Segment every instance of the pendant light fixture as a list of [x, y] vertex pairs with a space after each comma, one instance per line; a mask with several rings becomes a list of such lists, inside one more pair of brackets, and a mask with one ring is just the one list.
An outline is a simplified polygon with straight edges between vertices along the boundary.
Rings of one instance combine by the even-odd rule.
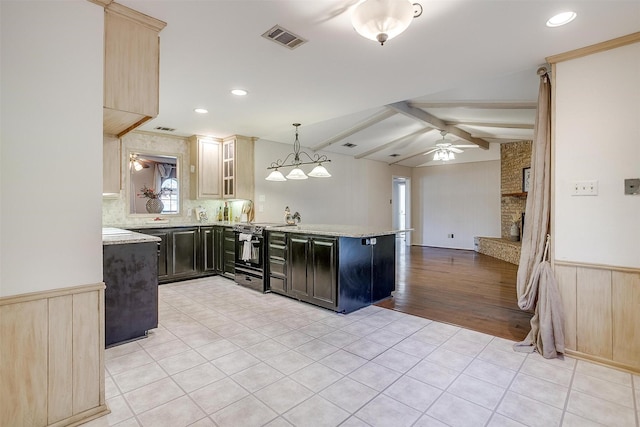
[[422, 14], [422, 6], [418, 3], [412, 3], [408, 0], [365, 0], [356, 6], [352, 15], [352, 24], [354, 28], [359, 34], [368, 39], [376, 41], [383, 45], [387, 41], [397, 36], [407, 29], [413, 18], [418, 17]]
[[[300, 151], [300, 144], [298, 136], [298, 131], [299, 123], [294, 123], [295, 131], [294, 151], [288, 154], [284, 160], [279, 159], [271, 164], [266, 170], [273, 170], [265, 179], [269, 181], [303, 180], [308, 178], [309, 176], [313, 177], [324, 178], [331, 177], [331, 175], [323, 165], [322, 163], [330, 162], [326, 155], [313, 154], [313, 157], [304, 151]], [[307, 175], [299, 166], [315, 164], [314, 169]], [[285, 177], [279, 169], [288, 167], [294, 167]], [[306, 161], [301, 160], [302, 155]]]

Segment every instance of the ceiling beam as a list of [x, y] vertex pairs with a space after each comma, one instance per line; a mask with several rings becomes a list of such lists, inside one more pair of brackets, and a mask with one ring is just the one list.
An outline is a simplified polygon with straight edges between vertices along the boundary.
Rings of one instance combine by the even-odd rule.
[[[427, 150], [423, 149], [419, 152], [408, 155], [395, 160], [388, 165], [391, 165], [397, 164], [399, 163], [412, 158], [425, 155], [428, 151], [430, 151], [435, 147], [429, 147]], [[425, 158], [427, 162], [430, 159], [426, 158]]]
[[528, 141], [533, 140], [533, 135], [529, 136], [523, 135], [506, 135], [502, 134], [498, 136], [481, 135], [483, 136], [480, 137], [493, 140], [524, 141]]
[[327, 147], [354, 134], [378, 123], [396, 114], [396, 111], [386, 109], [381, 112], [373, 115], [361, 122], [343, 132], [340, 133], [310, 148], [314, 151], [317, 151]]
[[534, 129], [534, 124], [510, 123], [500, 123], [482, 122], [478, 122], [462, 120], [449, 120], [444, 123], [451, 125], [465, 125], [483, 127], [510, 128], [508, 129]]
[[453, 101], [451, 102], [412, 102], [408, 104], [415, 108], [464, 108], [487, 109], [537, 109], [537, 102], [524, 102], [526, 101], [512, 102], [507, 101], [501, 102], [465, 101]]
[[430, 131], [434, 129], [428, 126], [418, 130], [409, 134], [405, 135], [390, 142], [376, 147], [366, 152], [354, 156], [355, 159], [360, 159], [376, 153], [385, 149], [390, 148], [397, 145], [402, 142], [410, 138], [416, 137]]
[[444, 130], [457, 137], [477, 145], [481, 148], [485, 149], [489, 149], [490, 143], [481, 139], [472, 136], [467, 132], [447, 124], [446, 122], [421, 109], [410, 106], [406, 101], [386, 105], [387, 107], [409, 117], [423, 122], [437, 129]]

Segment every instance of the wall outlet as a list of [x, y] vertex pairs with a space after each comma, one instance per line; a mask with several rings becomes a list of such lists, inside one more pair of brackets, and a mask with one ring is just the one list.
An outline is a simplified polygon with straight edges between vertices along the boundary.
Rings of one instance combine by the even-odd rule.
[[190, 207], [187, 211], [187, 217], [191, 217], [193, 214], [193, 209], [191, 208]]
[[635, 178], [637, 179], [625, 179], [625, 195], [640, 195], [640, 178]]
[[598, 195], [598, 180], [591, 180], [589, 181], [576, 181], [572, 183], [571, 191], [572, 196], [594, 196]]

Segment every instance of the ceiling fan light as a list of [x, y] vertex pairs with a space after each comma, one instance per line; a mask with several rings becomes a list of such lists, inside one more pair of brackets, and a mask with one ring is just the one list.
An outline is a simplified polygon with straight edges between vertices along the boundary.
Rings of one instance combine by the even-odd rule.
[[331, 175], [324, 166], [321, 163], [314, 167], [314, 169], [307, 175], [313, 177], [324, 178], [331, 177]]
[[292, 169], [286, 177], [287, 179], [296, 180], [301, 180], [308, 179], [308, 177], [301, 168], [295, 167], [297, 168]]
[[285, 181], [287, 180], [281, 172], [277, 169], [274, 169], [265, 179], [269, 181], [276, 181], [280, 182]]
[[449, 159], [447, 160], [455, 160], [455, 154], [453, 152], [449, 152]]
[[411, 22], [414, 16], [414, 8], [410, 0], [366, 0], [355, 7], [352, 16], [352, 24], [355, 30], [362, 36], [373, 41], [377, 41], [382, 45], [386, 41], [395, 37], [407, 29]]
[[135, 171], [139, 171], [143, 169], [143, 165], [137, 160], [134, 160], [133, 162], [133, 166], [135, 170]]

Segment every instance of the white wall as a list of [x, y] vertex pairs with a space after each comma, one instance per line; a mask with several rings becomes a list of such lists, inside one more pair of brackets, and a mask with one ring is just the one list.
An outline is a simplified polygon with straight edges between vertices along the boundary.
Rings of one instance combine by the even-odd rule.
[[[416, 168], [412, 169], [412, 212], [414, 231], [412, 235], [412, 243], [418, 245], [463, 249], [474, 249], [474, 236], [500, 237], [500, 159], [482, 162], [455, 164], [445, 164], [437, 166]], [[447, 234], [453, 234], [455, 238], [448, 238]]]
[[[640, 43], [631, 45], [559, 63], [555, 67], [555, 169], [554, 225], [555, 247], [555, 259], [560, 260], [640, 268], [640, 195], [623, 195], [624, 178], [640, 178]], [[598, 180], [599, 192], [597, 196], [576, 197], [571, 195], [571, 183], [585, 180]]]
[[103, 19], [103, 8], [84, 0], [66, 1], [0, 1], [1, 37], [1, 73], [0, 218], [0, 297], [65, 287], [97, 283], [102, 280], [101, 212], [102, 174]]
[[[392, 221], [392, 211], [391, 200], [393, 176], [410, 176], [410, 169], [402, 166], [390, 166], [384, 163], [361, 159], [357, 160], [349, 156], [326, 153], [332, 162], [324, 164], [333, 176], [327, 179], [315, 178], [300, 181], [272, 182], [264, 179], [268, 174], [267, 167], [274, 161], [285, 158], [293, 149], [293, 144], [285, 144], [264, 140], [258, 140], [255, 145], [255, 194], [256, 222], [282, 222], [285, 206], [289, 206], [292, 213], [297, 211], [301, 214], [302, 222], [316, 224], [358, 224], [391, 227]], [[264, 196], [265, 201], [260, 201], [260, 196]], [[311, 168], [307, 166], [304, 170], [308, 172]], [[289, 170], [283, 171], [285, 175]]]

